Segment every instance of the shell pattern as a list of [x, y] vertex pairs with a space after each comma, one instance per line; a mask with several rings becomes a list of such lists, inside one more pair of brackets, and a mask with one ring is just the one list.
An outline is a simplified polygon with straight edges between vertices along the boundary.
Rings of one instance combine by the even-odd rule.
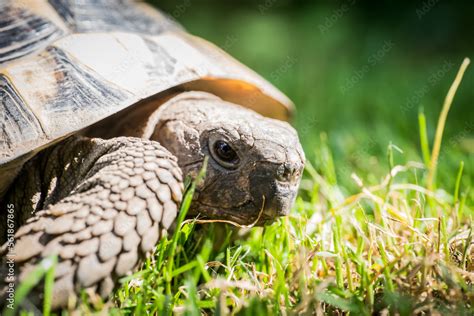
[[125, 0], [0, 0], [0, 165], [32, 151], [36, 151], [142, 100], [174, 87], [207, 91], [218, 95], [224, 99], [247, 106], [265, 115], [286, 120], [292, 108], [290, 100], [262, 78], [208, 42], [188, 34], [174, 21], [162, 13], [142, 3]]

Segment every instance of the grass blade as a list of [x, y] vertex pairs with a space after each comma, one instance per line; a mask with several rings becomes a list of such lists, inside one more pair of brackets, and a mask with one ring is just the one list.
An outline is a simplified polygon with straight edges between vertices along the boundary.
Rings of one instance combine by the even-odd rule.
[[450, 110], [455, 94], [460, 84], [464, 74], [470, 62], [470, 58], [465, 58], [462, 63], [454, 81], [449, 90], [444, 102], [442, 110], [439, 117], [434, 141], [429, 170], [427, 181], [427, 188], [432, 191], [436, 180], [435, 179], [437, 166], [441, 145], [443, 133], [449, 110]]
[[426, 117], [423, 111], [423, 109], [420, 109], [418, 116], [419, 127], [420, 139], [420, 143], [422, 152], [423, 160], [427, 168], [430, 164], [431, 157], [430, 154], [430, 150], [428, 141], [427, 132]]

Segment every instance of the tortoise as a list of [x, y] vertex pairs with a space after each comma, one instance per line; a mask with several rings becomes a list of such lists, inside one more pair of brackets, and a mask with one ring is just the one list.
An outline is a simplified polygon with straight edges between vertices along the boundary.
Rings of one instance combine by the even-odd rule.
[[[295, 199], [305, 159], [296, 131], [287, 122], [295, 109], [292, 102], [282, 93], [258, 75], [209, 42], [189, 34], [176, 22], [165, 14], [143, 3], [124, 0], [21, 0], [0, 3], [0, 76], [1, 111], [0, 124], [0, 191], [2, 252], [2, 295], [7, 305], [12, 299], [11, 287], [20, 282], [47, 257], [57, 256], [52, 302], [53, 308], [65, 307], [84, 288], [106, 298], [111, 294], [119, 278], [137, 269], [141, 259], [150, 254], [161, 237], [172, 231], [183, 194], [183, 178], [188, 176], [194, 180], [208, 158], [206, 176], [197, 186], [188, 216], [227, 221], [244, 225], [254, 223], [262, 225], [288, 213]], [[37, 305], [41, 299], [41, 290], [31, 293], [30, 301]]]

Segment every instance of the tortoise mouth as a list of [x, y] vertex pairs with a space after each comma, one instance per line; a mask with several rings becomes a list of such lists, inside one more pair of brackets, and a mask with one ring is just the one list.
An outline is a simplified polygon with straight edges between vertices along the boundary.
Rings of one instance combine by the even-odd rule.
[[188, 218], [198, 218], [198, 220], [213, 222], [222, 222], [232, 224], [242, 225], [261, 226], [269, 224], [275, 221], [277, 217], [269, 215], [264, 207], [257, 205], [254, 200], [248, 199], [237, 206], [229, 207], [216, 206], [203, 203], [197, 200], [192, 202], [191, 207], [187, 215]]
[[275, 222], [278, 218], [283, 217], [288, 215], [288, 210], [275, 210], [275, 204], [270, 202], [266, 204], [264, 199], [262, 203], [258, 203], [251, 198], [236, 206], [232, 207], [227, 207], [215, 206], [204, 203], [197, 200], [193, 201], [187, 215], [188, 218], [195, 218], [199, 221], [204, 222], [219, 222], [232, 224], [236, 226], [261, 226], [270, 225]]

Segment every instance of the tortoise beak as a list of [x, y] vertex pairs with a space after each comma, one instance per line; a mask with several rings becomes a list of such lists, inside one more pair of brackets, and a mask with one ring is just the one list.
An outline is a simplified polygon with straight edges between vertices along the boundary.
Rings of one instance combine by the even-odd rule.
[[269, 167], [266, 172], [261, 172], [260, 175], [254, 175], [250, 181], [252, 182], [252, 187], [256, 189], [252, 192], [254, 204], [264, 208], [259, 221], [267, 223], [275, 220], [279, 217], [288, 215], [295, 201], [303, 167], [302, 163], [294, 164], [285, 163], [275, 168], [275, 165]]
[[267, 193], [259, 197], [260, 198], [255, 197], [255, 200], [260, 201], [264, 210], [260, 209], [261, 214], [260, 217], [259, 224], [270, 223], [274, 221], [279, 217], [287, 216], [290, 212], [295, 200], [297, 192], [297, 187], [292, 186], [287, 183], [283, 184], [279, 183], [274, 183], [267, 187]]

